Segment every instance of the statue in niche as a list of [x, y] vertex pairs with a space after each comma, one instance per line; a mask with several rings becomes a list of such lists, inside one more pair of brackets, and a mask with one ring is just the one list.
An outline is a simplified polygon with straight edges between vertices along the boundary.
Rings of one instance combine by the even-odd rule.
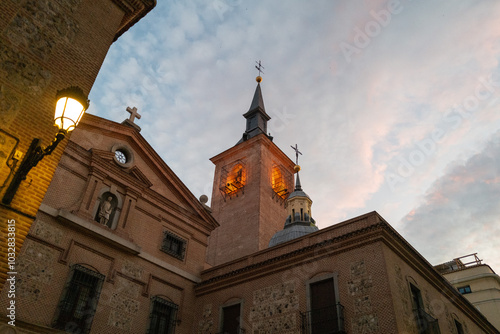
[[113, 198], [109, 195], [106, 200], [101, 205], [99, 209], [98, 215], [99, 221], [102, 225], [108, 225], [108, 222], [114, 210], [112, 202]]

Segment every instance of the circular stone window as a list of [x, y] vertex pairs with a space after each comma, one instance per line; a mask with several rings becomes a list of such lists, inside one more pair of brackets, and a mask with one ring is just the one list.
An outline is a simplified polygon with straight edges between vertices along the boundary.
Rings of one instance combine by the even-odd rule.
[[116, 163], [120, 165], [121, 167], [125, 167], [127, 168], [132, 166], [134, 158], [132, 151], [129, 147], [123, 144], [117, 144], [113, 146], [112, 151], [114, 153], [114, 157], [113, 157]]
[[118, 162], [122, 164], [126, 164], [127, 162], [127, 157], [125, 153], [121, 150], [116, 150], [115, 153], [115, 157]]

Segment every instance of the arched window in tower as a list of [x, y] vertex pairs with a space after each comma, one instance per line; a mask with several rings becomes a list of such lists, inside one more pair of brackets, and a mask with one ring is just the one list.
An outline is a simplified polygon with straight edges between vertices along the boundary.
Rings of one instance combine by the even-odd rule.
[[271, 180], [271, 184], [273, 192], [273, 199], [276, 195], [277, 199], [284, 200], [289, 196], [290, 190], [292, 186], [292, 174], [288, 171], [281, 165], [274, 164], [272, 169]]
[[239, 191], [243, 192], [246, 181], [246, 170], [243, 161], [239, 160], [234, 163], [223, 167], [221, 171], [221, 180], [219, 188], [225, 198], [228, 194], [230, 198], [233, 195], [237, 195]]

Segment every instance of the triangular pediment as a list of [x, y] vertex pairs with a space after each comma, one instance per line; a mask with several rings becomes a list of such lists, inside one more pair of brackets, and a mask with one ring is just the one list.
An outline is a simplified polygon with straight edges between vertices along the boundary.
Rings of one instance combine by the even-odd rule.
[[[91, 172], [99, 175], [118, 187], [132, 191], [137, 196], [155, 207], [162, 207], [171, 209], [173, 214], [181, 216], [193, 223], [200, 224], [209, 230], [213, 230], [218, 224], [207, 209], [189, 190], [137, 130], [129, 126], [109, 121], [93, 115], [86, 115], [70, 139], [78, 145], [82, 145], [81, 149], [90, 153], [90, 160]], [[124, 152], [127, 157], [126, 162], [119, 161], [114, 153], [118, 150]], [[88, 138], [99, 138], [99, 139], [89, 141]]]
[[[92, 162], [94, 162], [94, 165], [99, 165], [105, 169], [111, 178], [119, 178], [125, 181], [131, 182], [137, 186], [141, 188], [149, 188], [153, 185], [146, 175], [136, 166], [132, 166], [131, 168], [120, 168], [114, 160], [115, 153], [94, 148], [91, 150], [92, 158]], [[124, 180], [124, 174], [128, 175], [131, 179]]]

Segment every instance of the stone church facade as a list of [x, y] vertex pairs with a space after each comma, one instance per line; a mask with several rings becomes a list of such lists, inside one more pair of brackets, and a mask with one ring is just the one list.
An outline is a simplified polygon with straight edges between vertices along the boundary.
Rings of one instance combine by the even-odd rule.
[[[246, 128], [240, 142], [213, 158], [215, 173], [211, 207], [196, 198], [140, 134], [140, 129], [134, 122], [135, 109], [128, 109], [132, 117], [121, 124], [86, 114], [66, 147], [49, 188], [30, 229], [18, 259], [18, 274], [16, 282], [16, 327], [9, 325], [6, 311], [9, 304], [8, 289], [3, 289], [0, 295], [0, 333], [216, 333], [240, 334], [297, 333], [321, 334], [326, 333], [499, 333], [494, 327], [375, 211], [319, 230], [313, 227], [311, 200], [293, 176], [299, 169], [273, 142], [266, 129], [269, 118], [265, 111], [259, 83], [250, 108], [245, 114]], [[278, 243], [269, 243], [276, 234], [281, 237]]]

